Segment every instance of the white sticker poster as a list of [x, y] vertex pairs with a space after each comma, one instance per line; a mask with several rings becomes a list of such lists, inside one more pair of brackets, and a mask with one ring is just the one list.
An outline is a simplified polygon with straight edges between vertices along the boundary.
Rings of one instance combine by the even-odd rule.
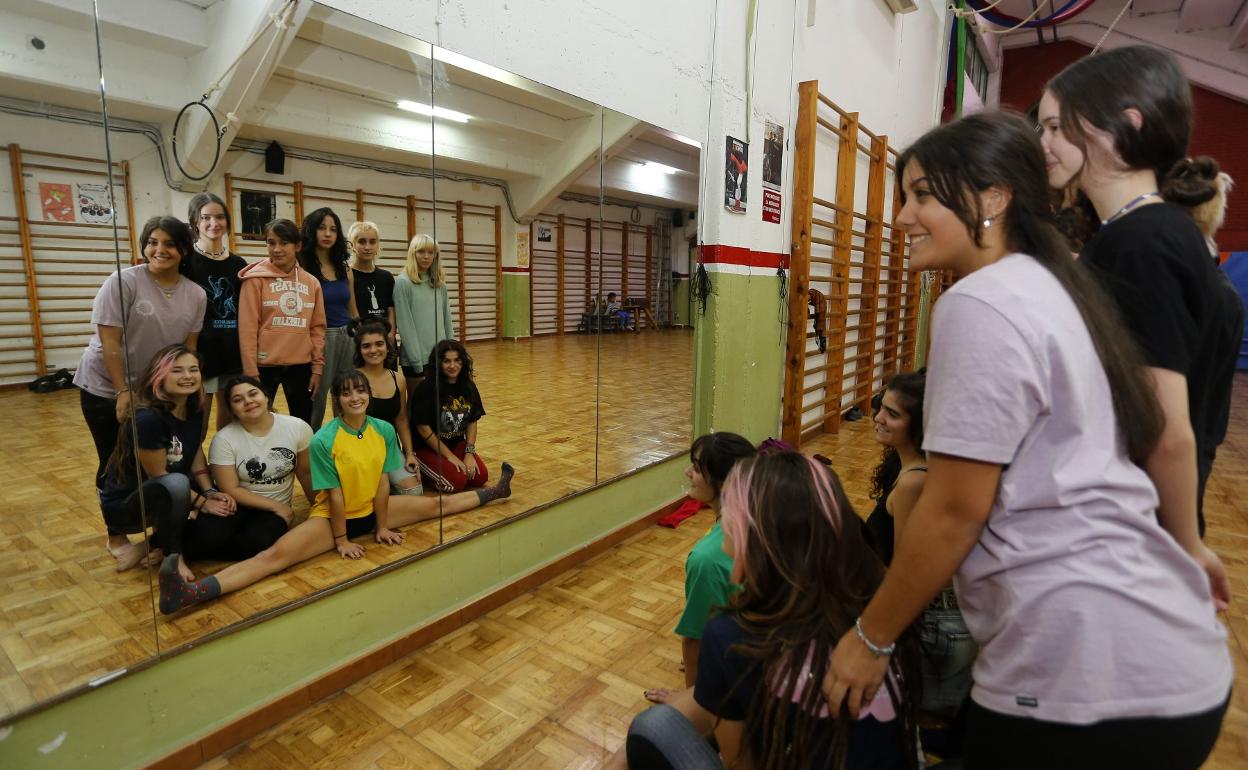
[[738, 139], [728, 136], [726, 140], [725, 173], [725, 206], [728, 211], [735, 213], [744, 213], [746, 209], [748, 184], [748, 168], [747, 164], [748, 152], [748, 144]]
[[76, 185], [78, 210], [82, 221], [87, 223], [102, 224], [111, 223], [111, 209], [108, 185], [99, 183], [79, 183]]

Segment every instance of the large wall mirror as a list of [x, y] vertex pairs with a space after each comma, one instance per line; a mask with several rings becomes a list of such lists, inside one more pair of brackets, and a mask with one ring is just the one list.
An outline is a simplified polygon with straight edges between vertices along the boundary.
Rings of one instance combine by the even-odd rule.
[[[0, 178], [0, 408], [6, 490], [0, 521], [0, 721], [69, 694], [369, 575], [684, 451], [689, 444], [693, 361], [689, 277], [698, 203], [699, 142], [529, 79], [307, 0], [101, 0], [97, 3], [37, 0], [0, 10], [13, 67], [0, 74], [0, 135], [9, 169]], [[336, 481], [347, 516], [373, 507], [352, 473], [392, 465], [389, 517], [403, 542], [377, 543], [361, 516], [346, 540], [334, 540], [332, 502], [309, 500], [303, 488]], [[231, 500], [189, 498], [213, 526], [169, 524], [177, 489], [145, 493], [162, 462], [231, 492]], [[226, 391], [229, 359], [259, 374], [261, 388], [235, 383], [196, 432], [187, 428], [200, 385]], [[203, 315], [197, 360], [178, 355], [152, 368], [153, 351], [188, 338], [185, 319]], [[110, 480], [97, 481], [97, 443], [117, 447], [109, 429], [127, 435]], [[147, 222], [163, 215], [190, 222], [194, 245], [183, 255], [184, 241]], [[223, 595], [179, 610], [168, 598], [196, 596], [210, 575]], [[346, 333], [352, 313], [388, 323], [393, 332]], [[332, 373], [364, 372], [339, 394], [324, 393]], [[183, 442], [202, 441], [206, 478]], [[67, 381], [86, 359], [86, 395]], [[279, 556], [243, 557], [280, 537]], [[132, 385], [118, 408], [112, 374]], [[322, 383], [315, 382], [312, 350], [319, 346]], [[177, 541], [186, 559], [166, 560]]]

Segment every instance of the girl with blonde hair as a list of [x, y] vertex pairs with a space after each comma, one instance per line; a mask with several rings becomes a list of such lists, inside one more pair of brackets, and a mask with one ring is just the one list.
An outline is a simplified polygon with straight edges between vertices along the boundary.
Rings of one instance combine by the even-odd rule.
[[353, 290], [361, 322], [374, 321], [385, 321], [390, 328], [389, 340], [393, 345], [395, 324], [394, 297], [395, 278], [391, 272], [377, 265], [377, 260], [380, 255], [380, 233], [377, 225], [370, 221], [357, 221], [350, 226], [347, 233], [347, 241], [352, 258]]
[[409, 244], [404, 271], [396, 279], [394, 293], [395, 317], [398, 334], [401, 340], [400, 359], [406, 379], [409, 402], [416, 387], [424, 378], [424, 368], [431, 352], [439, 341], [454, 337], [448, 294], [437, 242], [427, 234], [416, 234]]

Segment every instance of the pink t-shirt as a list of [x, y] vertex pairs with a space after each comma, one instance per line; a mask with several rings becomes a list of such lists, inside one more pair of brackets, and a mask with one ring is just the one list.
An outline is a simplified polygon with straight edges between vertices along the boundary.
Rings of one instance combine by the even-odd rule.
[[1156, 521], [1157, 494], [1147, 475], [1130, 461], [1120, 440], [1107, 379], [1079, 312], [1053, 275], [1030, 256], [1015, 254], [965, 277], [940, 298], [934, 310], [925, 403], [925, 451], [1005, 465], [994, 507], [979, 540], [954, 577], [961, 611], [981, 650], [974, 666], [974, 701], [999, 713], [1083, 725], [1102, 719], [1193, 714], [1216, 707], [1226, 698], [1233, 678], [1226, 631], [1216, 616], [1206, 575]]

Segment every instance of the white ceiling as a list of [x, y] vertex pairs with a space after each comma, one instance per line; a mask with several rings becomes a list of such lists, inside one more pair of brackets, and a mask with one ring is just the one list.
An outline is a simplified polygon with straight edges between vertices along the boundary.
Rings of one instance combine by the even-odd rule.
[[[426, 167], [431, 166], [430, 149], [436, 149], [438, 168], [507, 180], [519, 202], [539, 206], [564, 191], [597, 192], [599, 137], [606, 138], [606, 196], [687, 208], [697, 206], [698, 149], [660, 129], [600, 110], [598, 105], [322, 6], [302, 3], [296, 31], [271, 48], [278, 54], [265, 63], [262, 56], [275, 36], [265, 28], [216, 96], [218, 113], [235, 112], [241, 119], [238, 137], [278, 141], [287, 145]], [[101, 27], [111, 115], [164, 125], [167, 133], [178, 110], [218, 79], [245, 41], [239, 19], [260, 28], [277, 0], [128, 0], [107, 5]], [[72, 0], [0, 0], [0, 56], [16, 63], [0, 73], [0, 95], [83, 109], [99, 109], [92, 22]], [[467, 113], [468, 123], [431, 118], [398, 109], [400, 99]], [[678, 169], [676, 174], [632, 173], [647, 161]], [[46, 49], [36, 50], [27, 43], [32, 34], [45, 39]], [[229, 22], [230, 31], [214, 27]]]

